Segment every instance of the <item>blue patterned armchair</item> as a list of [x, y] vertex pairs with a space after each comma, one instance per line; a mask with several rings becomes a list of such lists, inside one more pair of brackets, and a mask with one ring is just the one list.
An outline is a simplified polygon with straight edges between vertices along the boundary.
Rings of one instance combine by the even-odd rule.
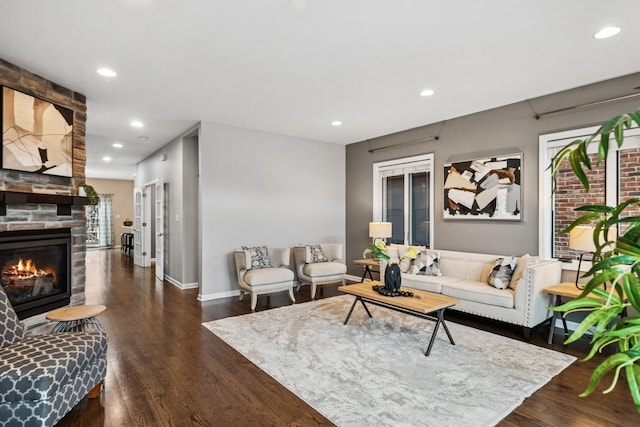
[[1, 285], [0, 288], [0, 426], [53, 426], [85, 396], [98, 397], [102, 383], [106, 375], [106, 366], [107, 336], [105, 332], [87, 332], [38, 335], [25, 337], [25, 332]]

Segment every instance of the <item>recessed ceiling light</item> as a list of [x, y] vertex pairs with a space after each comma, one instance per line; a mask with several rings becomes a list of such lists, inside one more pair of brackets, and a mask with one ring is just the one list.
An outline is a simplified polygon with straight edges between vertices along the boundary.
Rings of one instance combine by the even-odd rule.
[[111, 145], [116, 148], [122, 148], [123, 146], [123, 144], [118, 142], [114, 143]]
[[144, 125], [141, 121], [135, 120], [133, 121], [131, 121], [130, 124], [133, 127], [140, 128], [144, 127]]
[[425, 89], [420, 92], [420, 96], [426, 97], [434, 95], [435, 92], [433, 90], [429, 89]]
[[334, 126], [341, 126], [342, 124], [342, 122], [340, 121], [336, 121], [338, 120], [331, 122], [331, 125]]
[[613, 27], [607, 27], [602, 29], [596, 33], [595, 33], [593, 37], [597, 39], [601, 39], [611, 37], [619, 33], [622, 30], [618, 27], [611, 26]]
[[106, 162], [110, 162], [112, 160], [111, 157], [107, 156], [105, 156], [101, 159]]
[[114, 71], [108, 68], [101, 68], [97, 70], [97, 72], [98, 74], [105, 77], [113, 77], [117, 76], [117, 73]]

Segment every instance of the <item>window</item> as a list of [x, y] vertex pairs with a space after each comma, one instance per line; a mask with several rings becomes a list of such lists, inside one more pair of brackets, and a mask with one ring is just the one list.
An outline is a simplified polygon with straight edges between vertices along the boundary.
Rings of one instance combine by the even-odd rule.
[[[640, 197], [640, 129], [634, 128], [626, 131], [624, 144], [620, 149], [612, 139], [607, 161], [597, 167], [595, 165], [597, 146], [595, 142], [590, 146], [588, 152], [593, 167], [592, 171], [586, 171], [590, 182], [590, 192], [586, 193], [580, 182], [575, 176], [567, 161], [560, 167], [556, 181], [557, 185], [556, 192], [552, 194], [552, 177], [548, 167], [554, 155], [573, 140], [586, 137], [597, 131], [597, 127], [588, 128], [543, 135], [539, 137], [540, 163], [540, 223], [539, 254], [547, 259], [552, 257], [573, 260], [580, 254], [569, 248], [568, 235], [558, 233], [581, 215], [573, 210], [577, 207], [586, 204], [604, 204], [613, 206], [633, 197]], [[628, 215], [639, 215], [640, 209], [626, 213]]]
[[392, 237], [386, 240], [391, 243], [399, 243], [432, 247], [433, 236], [433, 175], [433, 154], [412, 157], [373, 164], [373, 198], [374, 204], [373, 221], [386, 221], [392, 223]]

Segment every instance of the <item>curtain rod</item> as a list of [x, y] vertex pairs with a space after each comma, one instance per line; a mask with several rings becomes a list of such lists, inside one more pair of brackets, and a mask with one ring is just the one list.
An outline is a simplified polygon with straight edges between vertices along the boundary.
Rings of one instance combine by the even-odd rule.
[[640, 96], [640, 93], [634, 93], [636, 94], [631, 94], [594, 102], [582, 104], [546, 112], [537, 114], [536, 113], [534, 117], [538, 120], [544, 116], [582, 108], [590, 107], [617, 101], [634, 98]]
[[416, 143], [429, 141], [434, 140], [439, 140], [439, 136], [435, 135], [437, 136], [431, 136], [414, 140], [386, 146], [370, 149], [368, 150], [369, 154], [374, 152], [398, 147], [400, 146], [416, 144]]

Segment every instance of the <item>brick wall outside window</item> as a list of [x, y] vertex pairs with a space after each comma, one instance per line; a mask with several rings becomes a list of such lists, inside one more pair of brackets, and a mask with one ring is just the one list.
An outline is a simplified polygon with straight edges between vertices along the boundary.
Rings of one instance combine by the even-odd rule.
[[[627, 200], [631, 198], [640, 198], [640, 148], [636, 148], [624, 149], [624, 145], [623, 148], [619, 153], [619, 203]], [[631, 209], [627, 209], [623, 216], [640, 215], [640, 208], [636, 205]], [[624, 227], [621, 231], [624, 232]]]
[[590, 183], [590, 191], [586, 193], [581, 183], [573, 172], [567, 159], [562, 163], [557, 175], [556, 190], [554, 197], [554, 249], [553, 256], [559, 258], [576, 258], [580, 255], [579, 251], [569, 249], [569, 233], [559, 233], [582, 214], [573, 210], [577, 207], [589, 204], [594, 205], [600, 205], [605, 204], [605, 167], [604, 163], [596, 167], [595, 164], [597, 155], [593, 153], [590, 157], [593, 169], [585, 171]]

